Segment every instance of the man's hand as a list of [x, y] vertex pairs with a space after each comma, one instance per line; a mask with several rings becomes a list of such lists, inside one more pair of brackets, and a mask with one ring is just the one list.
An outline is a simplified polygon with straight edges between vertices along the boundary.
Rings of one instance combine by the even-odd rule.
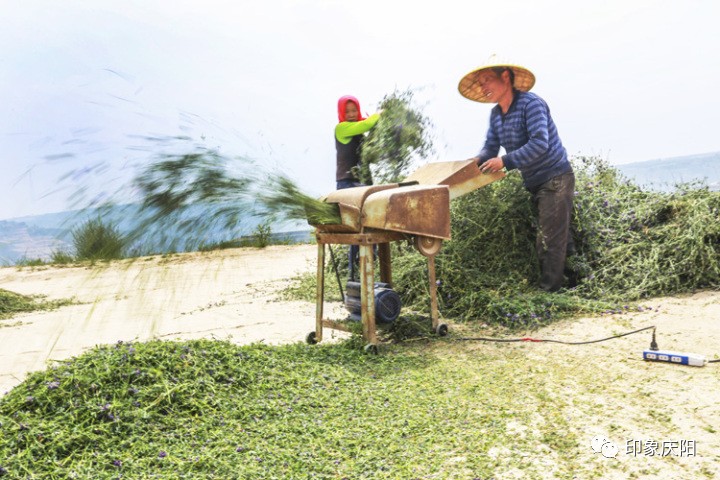
[[501, 157], [495, 157], [490, 159], [483, 163], [479, 166], [482, 173], [494, 173], [503, 169], [504, 167], [504, 163]]

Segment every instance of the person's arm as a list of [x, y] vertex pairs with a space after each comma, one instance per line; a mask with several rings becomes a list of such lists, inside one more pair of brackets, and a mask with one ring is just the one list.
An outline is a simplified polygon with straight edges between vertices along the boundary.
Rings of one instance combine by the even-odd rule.
[[493, 120], [491, 117], [490, 121], [490, 125], [487, 132], [485, 144], [476, 158], [478, 158], [478, 164], [481, 164], [487, 160], [493, 158], [497, 156], [500, 148], [500, 141], [499, 137], [497, 133], [493, 127]]
[[335, 129], [335, 135], [338, 141], [344, 144], [349, 143], [352, 137], [369, 131], [377, 122], [379, 118], [379, 114], [374, 114], [363, 120], [356, 122], [342, 122], [337, 125]]
[[547, 106], [540, 99], [531, 101], [527, 106], [525, 113], [528, 137], [529, 141], [522, 147], [512, 152], [506, 154], [502, 157], [504, 165], [508, 170], [527, 166], [531, 164], [545, 153], [549, 146], [548, 113]]

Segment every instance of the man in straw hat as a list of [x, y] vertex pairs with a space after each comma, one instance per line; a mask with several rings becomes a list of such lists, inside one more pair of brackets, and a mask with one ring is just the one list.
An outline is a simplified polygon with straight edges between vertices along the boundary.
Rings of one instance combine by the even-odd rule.
[[[490, 123], [484, 146], [475, 159], [483, 172], [495, 172], [505, 168], [509, 170], [518, 169], [521, 173], [524, 185], [531, 195], [538, 213], [539, 227], [536, 244], [541, 270], [540, 288], [553, 293], [563, 287], [566, 255], [573, 253], [574, 249], [570, 227], [575, 181], [573, 171], [546, 102], [536, 94], [529, 92], [535, 82], [535, 77], [527, 68], [491, 61], [486, 65], [474, 70], [463, 77], [459, 84], [459, 92], [468, 99], [483, 103], [495, 103], [490, 116]], [[501, 146], [506, 151], [504, 155], [498, 157]]]

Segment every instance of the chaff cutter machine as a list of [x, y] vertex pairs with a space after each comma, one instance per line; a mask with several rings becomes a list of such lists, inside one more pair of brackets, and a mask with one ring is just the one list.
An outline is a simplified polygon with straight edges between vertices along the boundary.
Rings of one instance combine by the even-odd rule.
[[325, 245], [335, 244], [358, 245], [360, 253], [360, 294], [362, 331], [367, 350], [377, 352], [375, 288], [374, 275], [374, 250], [376, 245], [379, 259], [380, 281], [392, 286], [390, 242], [400, 240], [410, 240], [421, 254], [427, 256], [432, 327], [435, 333], [442, 336], [448, 333], [448, 326], [439, 321], [435, 272], [435, 257], [442, 245], [442, 240], [450, 240], [450, 200], [482, 187], [505, 176], [503, 172], [483, 174], [473, 160], [428, 163], [411, 174], [401, 183], [358, 187], [334, 191], [325, 197], [324, 202], [337, 205], [340, 222], [332, 224], [315, 224], [318, 249], [316, 313], [316, 329], [308, 334], [306, 340], [312, 344], [322, 341], [323, 327], [349, 332], [348, 324], [323, 318], [325, 257]]

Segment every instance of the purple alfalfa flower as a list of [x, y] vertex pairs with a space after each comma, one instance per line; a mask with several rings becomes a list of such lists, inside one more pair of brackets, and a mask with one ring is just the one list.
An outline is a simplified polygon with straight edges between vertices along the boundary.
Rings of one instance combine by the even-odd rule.
[[604, 208], [605, 207], [608, 207], [609, 205], [609, 203], [606, 199], [603, 203]]
[[439, 286], [437, 287], [441, 286], [442, 283], [441, 280], [436, 280], [436, 286]]
[[3, 476], [8, 474], [9, 473], [4, 467], [0, 466], [0, 476]]
[[113, 466], [120, 468], [121, 466], [122, 468], [122, 461], [120, 460], [115, 460], [112, 462]]
[[241, 452], [245, 450], [244, 447], [240, 446], [239, 445], [236, 449], [236, 452]]
[[162, 450], [161, 450], [158, 455], [158, 458], [163, 458], [167, 457], [167, 452]]
[[47, 385], [47, 388], [51, 390], [59, 388], [60, 384], [60, 382], [56, 380], [51, 382], [50, 381]]

